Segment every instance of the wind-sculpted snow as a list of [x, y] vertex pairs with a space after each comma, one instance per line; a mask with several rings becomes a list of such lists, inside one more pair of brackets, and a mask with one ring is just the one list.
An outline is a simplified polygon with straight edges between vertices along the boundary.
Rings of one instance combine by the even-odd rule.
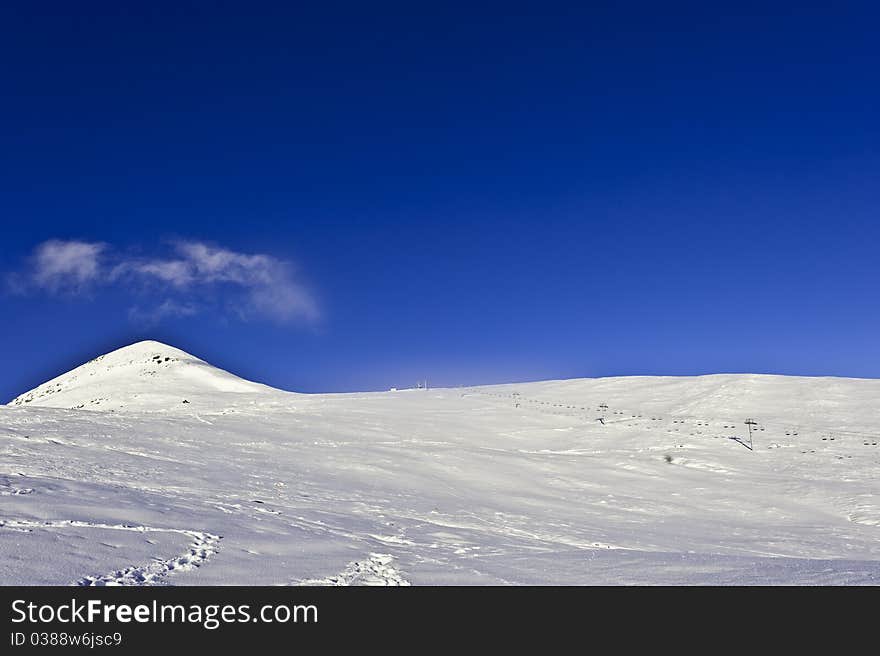
[[[171, 347], [150, 343], [119, 351], [59, 379], [62, 390], [0, 409], [0, 532], [0, 582], [7, 584], [305, 584], [309, 585], [410, 584], [875, 584], [880, 583], [880, 381], [740, 375], [669, 378], [586, 379], [469, 388], [330, 395], [291, 394], [239, 380]], [[76, 409], [85, 397], [103, 401]], [[144, 369], [142, 358], [163, 360]]]

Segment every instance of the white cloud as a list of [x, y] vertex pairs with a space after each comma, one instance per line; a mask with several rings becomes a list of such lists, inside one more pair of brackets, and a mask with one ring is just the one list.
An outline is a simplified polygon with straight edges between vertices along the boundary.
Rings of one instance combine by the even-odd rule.
[[138, 306], [130, 309], [129, 316], [134, 320], [155, 322], [168, 317], [189, 316], [210, 308], [229, 308], [242, 319], [266, 318], [281, 322], [318, 319], [320, 314], [316, 300], [307, 288], [295, 278], [293, 266], [289, 262], [264, 254], [246, 254], [196, 241], [181, 241], [174, 244], [170, 255], [163, 258], [147, 259], [108, 254], [106, 244], [77, 241], [50, 240], [39, 245], [35, 250], [29, 275], [11, 279], [17, 289], [34, 287], [52, 292], [63, 291], [78, 292], [93, 284], [121, 287], [137, 295], [160, 294], [166, 298], [151, 310]]
[[35, 286], [53, 292], [67, 291], [71, 292], [80, 291], [98, 280], [101, 274], [101, 257], [106, 248], [105, 244], [93, 242], [50, 240], [41, 244], [36, 248], [31, 264], [30, 280]]
[[185, 241], [175, 243], [176, 259], [156, 260], [127, 264], [128, 271], [133, 274], [157, 279], [181, 288], [207, 287], [224, 284], [240, 288], [244, 294], [236, 311], [241, 317], [261, 316], [284, 322], [302, 318], [309, 320], [317, 319], [319, 314], [316, 302], [308, 290], [294, 278], [292, 266], [286, 262], [264, 254], [248, 255], [199, 242]]
[[125, 263], [117, 266], [115, 270], [116, 275], [128, 272], [137, 273], [149, 276], [153, 276], [176, 287], [187, 287], [192, 281], [192, 273], [187, 263], [179, 261], [147, 261], [149, 262]]
[[170, 299], [167, 299], [156, 307], [145, 309], [136, 306], [129, 309], [128, 316], [133, 321], [151, 326], [156, 324], [169, 317], [181, 317], [192, 316], [198, 313], [198, 308], [195, 304], [189, 303], [179, 303]]
[[270, 317], [282, 322], [290, 321], [301, 316], [312, 321], [317, 320], [320, 316], [316, 302], [309, 292], [300, 285], [290, 280], [285, 280], [280, 284], [270, 284], [256, 286], [250, 290], [250, 299], [251, 307], [255, 313]]

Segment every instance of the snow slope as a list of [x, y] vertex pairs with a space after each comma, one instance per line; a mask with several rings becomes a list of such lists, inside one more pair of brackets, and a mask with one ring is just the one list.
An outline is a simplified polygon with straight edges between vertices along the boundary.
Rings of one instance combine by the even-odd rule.
[[[742, 375], [584, 379], [470, 388], [331, 395], [291, 394], [239, 379], [175, 348], [146, 341], [97, 358], [0, 408], [0, 584], [390, 584], [877, 584], [880, 580], [880, 439], [880, 380]], [[757, 421], [751, 451], [745, 418]]]

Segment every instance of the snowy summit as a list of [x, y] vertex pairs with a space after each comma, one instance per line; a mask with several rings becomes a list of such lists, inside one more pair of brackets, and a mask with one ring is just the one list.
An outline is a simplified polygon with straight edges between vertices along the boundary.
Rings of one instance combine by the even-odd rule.
[[96, 358], [15, 398], [10, 404], [83, 409], [128, 409], [133, 410], [168, 409], [191, 399], [202, 399], [225, 393], [255, 393], [276, 391], [266, 386], [247, 381], [215, 367], [181, 350], [156, 341], [146, 340], [124, 347]]

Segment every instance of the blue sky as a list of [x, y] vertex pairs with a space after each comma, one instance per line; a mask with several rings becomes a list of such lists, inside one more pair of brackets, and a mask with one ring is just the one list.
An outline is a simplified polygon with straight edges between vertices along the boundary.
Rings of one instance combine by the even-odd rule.
[[429, 8], [406, 4], [262, 3], [7, 3], [0, 8], [3, 101], [0, 105], [0, 317], [0, 398], [7, 399], [100, 353], [146, 337], [166, 341], [244, 376], [292, 390], [339, 391], [407, 386], [424, 377], [439, 385], [585, 376], [751, 372], [879, 377], [880, 48], [875, 34], [879, 13], [868, 4], [840, 3], [820, 9], [782, 3], [447, 3]]

